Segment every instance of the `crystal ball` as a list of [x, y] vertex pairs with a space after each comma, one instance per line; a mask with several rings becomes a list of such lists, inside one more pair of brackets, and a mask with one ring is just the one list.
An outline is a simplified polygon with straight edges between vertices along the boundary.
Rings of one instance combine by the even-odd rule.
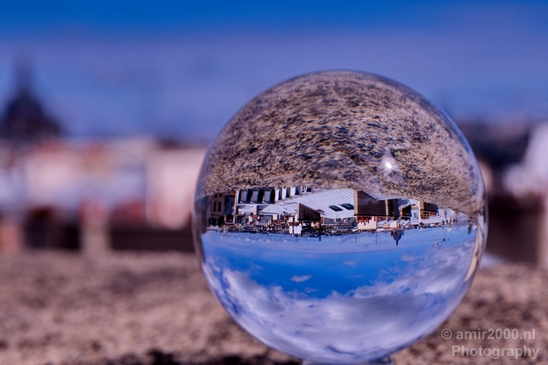
[[251, 335], [272, 348], [310, 362], [341, 364], [355, 364], [381, 358], [412, 344], [435, 330], [456, 307], [469, 287], [484, 249], [487, 226], [484, 185], [474, 154], [455, 124], [442, 112], [416, 92], [394, 81], [367, 73], [348, 71], [327, 71], [296, 77], [270, 88], [245, 105], [225, 126], [208, 149], [198, 181], [193, 216], [195, 248], [208, 284], [231, 317]]

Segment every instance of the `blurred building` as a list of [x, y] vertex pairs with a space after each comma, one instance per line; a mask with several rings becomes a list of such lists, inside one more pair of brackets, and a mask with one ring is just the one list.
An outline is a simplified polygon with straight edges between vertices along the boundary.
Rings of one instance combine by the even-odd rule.
[[[120, 249], [132, 247], [131, 239], [127, 240], [123, 236], [141, 230], [141, 248], [153, 249], [160, 246], [159, 237], [151, 237], [148, 246], [143, 241], [143, 235], [160, 234], [165, 231], [182, 231], [190, 225], [191, 207], [198, 173], [206, 149], [165, 149], [151, 138], [130, 138], [107, 141], [83, 143], [74, 146], [69, 144], [57, 144], [53, 147], [46, 145], [36, 146], [23, 157], [24, 205], [28, 207], [47, 206], [64, 213], [66, 221], [79, 221], [81, 229], [93, 228], [90, 232], [97, 236], [101, 225], [113, 234], [112, 243], [94, 241], [100, 246], [107, 247], [113, 246]], [[173, 249], [177, 249], [177, 244], [173, 244]]]
[[15, 67], [16, 71], [15, 74], [16, 84], [14, 96], [7, 104], [1, 120], [0, 129], [0, 136], [4, 139], [12, 142], [19, 143], [32, 142], [41, 139], [59, 137], [62, 133], [59, 123], [50, 116], [46, 114], [41, 104], [33, 92], [32, 85], [32, 70], [29, 60], [17, 60]]
[[501, 124], [472, 122], [459, 125], [469, 141], [480, 162], [488, 194], [489, 210], [489, 229], [487, 251], [511, 261], [525, 261], [541, 266], [548, 266], [548, 177], [546, 160], [548, 141], [548, 126], [543, 120], [528, 122], [517, 122]]
[[151, 137], [142, 137], [76, 141], [61, 138], [63, 133], [59, 123], [49, 115], [33, 92], [32, 69], [29, 59], [19, 59], [15, 65], [15, 92], [0, 115], [0, 253], [18, 251], [24, 246], [34, 248], [57, 248], [80, 249], [89, 254], [97, 254], [113, 249], [161, 249], [192, 250], [190, 227], [191, 208], [198, 172], [205, 154], [205, 148], [189, 149], [175, 143], [165, 144]]

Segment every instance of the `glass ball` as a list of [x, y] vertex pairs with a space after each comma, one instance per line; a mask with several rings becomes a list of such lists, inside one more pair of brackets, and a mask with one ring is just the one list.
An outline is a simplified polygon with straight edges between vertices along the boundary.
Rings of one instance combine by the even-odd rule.
[[371, 74], [348, 71], [329, 71], [304, 75], [281, 83], [262, 93], [242, 108], [228, 123], [213, 142], [205, 158], [198, 181], [193, 216], [195, 247], [209, 285], [226, 310], [239, 325], [266, 345], [295, 357], [318, 363], [353, 364], [379, 359], [412, 344], [437, 328], [458, 305], [470, 285], [485, 246], [487, 225], [483, 181], [473, 152], [456, 126], [448, 117], [416, 92], [393, 81]]

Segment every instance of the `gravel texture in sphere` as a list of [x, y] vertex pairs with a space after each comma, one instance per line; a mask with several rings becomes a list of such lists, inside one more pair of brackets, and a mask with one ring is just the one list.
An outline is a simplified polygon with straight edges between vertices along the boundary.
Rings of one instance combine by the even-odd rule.
[[[452, 122], [419, 94], [390, 80], [370, 74], [348, 71], [327, 71], [300, 76], [281, 83], [262, 93], [237, 113], [220, 133], [210, 150], [201, 174], [198, 195], [204, 196], [247, 188], [305, 185], [327, 188], [351, 188], [359, 190], [367, 187], [368, 193], [379, 198], [402, 197], [435, 203], [473, 216], [482, 209], [485, 195], [478, 166], [468, 145]], [[384, 171], [383, 166], [388, 162], [396, 167], [389, 172]]]

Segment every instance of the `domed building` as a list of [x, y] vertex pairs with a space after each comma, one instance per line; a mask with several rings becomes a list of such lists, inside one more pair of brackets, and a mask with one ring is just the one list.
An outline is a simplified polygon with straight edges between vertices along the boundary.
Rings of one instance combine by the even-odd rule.
[[0, 129], [0, 138], [22, 143], [34, 141], [46, 138], [58, 137], [63, 133], [59, 124], [45, 113], [41, 104], [33, 94], [30, 85], [30, 66], [17, 64], [16, 67], [16, 91], [15, 95], [7, 104], [1, 120]]

